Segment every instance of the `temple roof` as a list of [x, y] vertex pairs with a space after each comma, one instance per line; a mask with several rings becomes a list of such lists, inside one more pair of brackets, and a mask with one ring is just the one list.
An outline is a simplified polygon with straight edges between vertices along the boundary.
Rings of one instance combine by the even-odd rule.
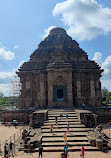
[[24, 63], [22, 67], [18, 70], [21, 71], [45, 71], [50, 68], [52, 67], [57, 69], [67, 67], [67, 68], [80, 69], [93, 69], [98, 70], [101, 68], [93, 61], [91, 61], [89, 60], [86, 52], [80, 48], [78, 43], [69, 36], [63, 28], [57, 27], [51, 30], [49, 34], [44, 40], [40, 42], [37, 49], [32, 53], [30, 57], [30, 61]]

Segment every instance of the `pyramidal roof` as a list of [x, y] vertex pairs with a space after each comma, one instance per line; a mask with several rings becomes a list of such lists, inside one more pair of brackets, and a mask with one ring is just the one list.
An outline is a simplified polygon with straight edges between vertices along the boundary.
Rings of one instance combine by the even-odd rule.
[[60, 51], [62, 53], [83, 53], [81, 54], [86, 53], [81, 49], [79, 48], [79, 44], [69, 36], [63, 28], [57, 27], [55, 28], [53, 28], [50, 32], [48, 36], [41, 42], [40, 43], [38, 46], [38, 50], [37, 48], [32, 55], [40, 55], [46, 53], [50, 53], [48, 54], [55, 52], [53, 53]]
[[[80, 48], [78, 43], [69, 36], [63, 28], [57, 27], [51, 30], [49, 34], [44, 40], [40, 42], [37, 49], [32, 53], [30, 57], [30, 61], [24, 63], [19, 70], [20, 71], [46, 71], [47, 68], [50, 64], [50, 68], [53, 64], [53, 67], [58, 65], [57, 69], [58, 67], [58, 70], [60, 65], [62, 65], [63, 68], [66, 65], [72, 65], [70, 66], [74, 69], [93, 69], [97, 70], [101, 68], [93, 61], [91, 61], [89, 60], [86, 52]], [[64, 63], [66, 64], [63, 64]]]

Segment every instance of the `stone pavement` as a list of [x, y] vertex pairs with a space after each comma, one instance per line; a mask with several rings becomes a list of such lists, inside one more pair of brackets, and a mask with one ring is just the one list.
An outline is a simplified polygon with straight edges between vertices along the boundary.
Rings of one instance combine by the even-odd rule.
[[[96, 151], [94, 152], [85, 152], [85, 158], [111, 158], [111, 150], [109, 153], [105, 153]], [[38, 152], [36, 153], [25, 153], [21, 152], [16, 156], [14, 157], [17, 158], [38, 158]], [[59, 152], [55, 152], [57, 153], [53, 152], [43, 152], [43, 158], [60, 158], [60, 154], [62, 153]], [[80, 156], [80, 152], [69, 152], [69, 154], [68, 158], [82, 158]]]

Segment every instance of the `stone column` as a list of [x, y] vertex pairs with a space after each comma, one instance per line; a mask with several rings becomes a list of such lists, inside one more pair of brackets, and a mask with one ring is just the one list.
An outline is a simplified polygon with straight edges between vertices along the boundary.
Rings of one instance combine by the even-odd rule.
[[40, 100], [40, 105], [42, 108], [45, 107], [46, 103], [46, 91], [45, 87], [44, 74], [40, 74], [40, 95], [39, 102]]
[[81, 81], [79, 79], [77, 82], [77, 98], [81, 98]]
[[92, 80], [90, 81], [91, 91], [91, 98], [94, 98], [95, 96], [95, 87], [94, 80]]

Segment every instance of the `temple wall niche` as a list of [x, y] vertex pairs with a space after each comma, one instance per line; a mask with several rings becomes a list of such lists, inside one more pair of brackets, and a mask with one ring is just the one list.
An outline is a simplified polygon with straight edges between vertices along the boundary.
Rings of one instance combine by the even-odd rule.
[[[48, 83], [48, 107], [51, 107], [52, 105], [55, 106], [72, 107], [72, 72], [70, 71], [62, 71], [64, 72], [58, 71], [50, 71], [49, 70], [47, 79]], [[55, 84], [62, 86], [64, 86], [64, 84], [67, 88], [67, 101], [59, 102], [54, 102], [53, 97], [53, 85], [57, 85]]]

